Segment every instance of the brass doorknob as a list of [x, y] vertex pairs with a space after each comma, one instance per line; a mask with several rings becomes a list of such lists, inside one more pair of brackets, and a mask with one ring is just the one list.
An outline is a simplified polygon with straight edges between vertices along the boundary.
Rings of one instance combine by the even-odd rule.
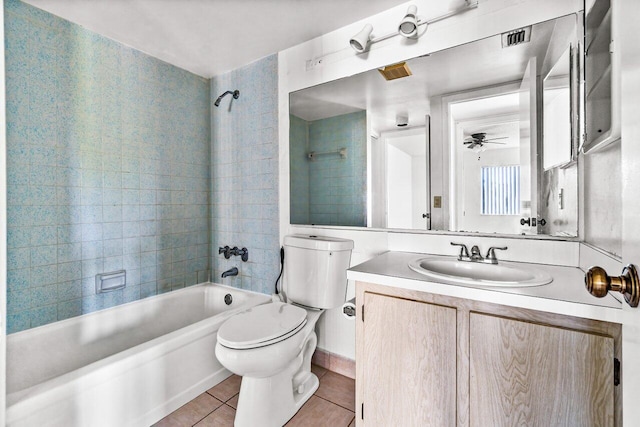
[[640, 301], [640, 281], [636, 267], [631, 263], [623, 269], [621, 276], [609, 276], [603, 268], [595, 266], [589, 269], [585, 275], [585, 285], [589, 293], [600, 298], [606, 296], [609, 291], [614, 291], [622, 293], [627, 303], [632, 307], [637, 307]]

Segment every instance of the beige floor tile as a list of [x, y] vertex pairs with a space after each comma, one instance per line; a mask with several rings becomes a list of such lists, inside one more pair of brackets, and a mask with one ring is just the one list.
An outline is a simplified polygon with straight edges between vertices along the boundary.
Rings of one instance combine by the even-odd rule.
[[194, 427], [233, 427], [235, 416], [235, 409], [232, 408], [226, 405], [222, 405], [216, 410], [210, 414], [196, 425]]
[[242, 377], [236, 375], [232, 375], [232, 376], [208, 390], [207, 392], [216, 398], [224, 402], [228, 400], [232, 397], [239, 393], [241, 381]]
[[226, 404], [237, 410], [237, 405], [239, 397], [239, 394], [237, 394], [226, 402]]
[[328, 371], [320, 380], [320, 385], [315, 394], [320, 397], [343, 407], [353, 412], [355, 411], [355, 381], [347, 377]]
[[288, 427], [347, 427], [354, 416], [354, 413], [314, 395], [308, 400], [298, 412], [286, 425]]
[[158, 427], [190, 427], [207, 416], [207, 415], [223, 405], [221, 401], [213, 397], [206, 393], [205, 392], [167, 416], [154, 425]]
[[313, 364], [311, 366], [311, 370], [319, 379], [327, 373], [328, 371], [327, 369], [317, 365]]
[[355, 417], [354, 418], [351, 422], [348, 427], [355, 427], [356, 424]]

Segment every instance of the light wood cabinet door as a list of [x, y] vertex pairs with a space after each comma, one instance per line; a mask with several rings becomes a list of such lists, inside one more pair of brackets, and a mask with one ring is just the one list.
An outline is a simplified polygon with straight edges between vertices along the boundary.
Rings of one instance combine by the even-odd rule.
[[480, 427], [497, 426], [613, 426], [614, 420], [613, 361], [614, 357], [614, 341], [611, 337], [542, 325], [477, 313], [470, 314], [470, 425]]
[[358, 425], [382, 427], [387, 426], [439, 426], [455, 426], [456, 419], [456, 308], [365, 292], [364, 297], [364, 310], [362, 358], [357, 361], [362, 364], [363, 377], [357, 380], [363, 381], [363, 416]]

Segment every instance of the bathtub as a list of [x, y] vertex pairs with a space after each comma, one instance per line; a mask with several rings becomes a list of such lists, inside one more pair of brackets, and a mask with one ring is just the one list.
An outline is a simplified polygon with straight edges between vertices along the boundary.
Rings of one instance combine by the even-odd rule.
[[[218, 362], [214, 354], [218, 327], [235, 312], [270, 301], [269, 296], [208, 283], [194, 286], [13, 334], [7, 336], [7, 426], [149, 426], [230, 375]], [[234, 301], [228, 306], [224, 301], [228, 293]]]

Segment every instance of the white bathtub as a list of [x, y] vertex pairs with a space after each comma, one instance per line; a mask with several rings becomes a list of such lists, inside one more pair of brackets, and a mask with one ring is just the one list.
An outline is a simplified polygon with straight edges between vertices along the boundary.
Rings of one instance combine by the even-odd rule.
[[[214, 284], [202, 284], [17, 333], [7, 336], [7, 425], [12, 426], [148, 426], [221, 381], [231, 374], [218, 363], [215, 355], [216, 334], [220, 324], [235, 312], [269, 301], [269, 296]], [[227, 306], [223, 300], [226, 294], [232, 294], [233, 303]]]

